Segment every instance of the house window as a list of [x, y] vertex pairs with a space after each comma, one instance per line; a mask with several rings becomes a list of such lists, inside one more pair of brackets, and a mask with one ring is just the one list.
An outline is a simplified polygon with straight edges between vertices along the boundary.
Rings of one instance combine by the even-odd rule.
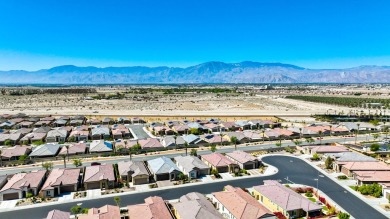
[[51, 191], [46, 191], [46, 196], [50, 196], [51, 195]]

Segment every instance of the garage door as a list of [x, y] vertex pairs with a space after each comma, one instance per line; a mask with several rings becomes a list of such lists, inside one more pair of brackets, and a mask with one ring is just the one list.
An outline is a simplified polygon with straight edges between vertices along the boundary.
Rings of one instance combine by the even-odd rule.
[[220, 167], [218, 168], [218, 172], [221, 173], [228, 172], [228, 167], [227, 166], [225, 167]]
[[244, 164], [244, 169], [253, 169], [253, 166], [255, 165], [251, 164], [246, 164], [245, 166]]
[[4, 194], [3, 196], [3, 200], [9, 200], [18, 199], [19, 197], [18, 193], [11, 193], [7, 194]]
[[158, 181], [165, 180], [169, 180], [169, 174], [163, 174], [161, 175], [157, 175], [156, 180]]
[[100, 187], [100, 182], [96, 182], [94, 183], [88, 183], [87, 185], [87, 189], [99, 189]]
[[134, 184], [136, 185], [140, 184], [144, 184], [148, 183], [148, 178], [137, 178], [139, 179], [134, 179]]
[[65, 186], [62, 186], [60, 189], [61, 192], [74, 192], [75, 191], [74, 186], [75, 185], [69, 185]]

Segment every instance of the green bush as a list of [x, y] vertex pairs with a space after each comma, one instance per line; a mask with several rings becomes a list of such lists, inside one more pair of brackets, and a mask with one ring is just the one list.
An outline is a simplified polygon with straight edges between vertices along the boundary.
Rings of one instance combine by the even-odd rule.
[[358, 187], [357, 191], [364, 195], [369, 195], [373, 196], [377, 198], [382, 196], [382, 187], [379, 185], [375, 183], [373, 184], [369, 184], [371, 185], [366, 184], [362, 185], [363, 186]]
[[348, 177], [344, 175], [341, 175], [337, 177], [338, 179], [342, 180], [346, 180]]
[[338, 213], [337, 217], [340, 219], [349, 219], [350, 217], [351, 216], [347, 213], [342, 212]]
[[313, 194], [309, 191], [308, 190], [305, 194], [306, 197], [313, 197]]
[[32, 193], [28, 192], [26, 195], [26, 198], [30, 198], [34, 196]]

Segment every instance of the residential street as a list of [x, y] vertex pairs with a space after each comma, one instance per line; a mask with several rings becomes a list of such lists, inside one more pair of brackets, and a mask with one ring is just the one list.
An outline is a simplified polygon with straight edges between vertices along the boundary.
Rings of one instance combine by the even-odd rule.
[[[144, 198], [151, 196], [160, 196], [167, 200], [176, 199], [183, 195], [194, 191], [206, 194], [222, 190], [224, 186], [229, 184], [235, 186], [246, 188], [262, 184], [263, 180], [268, 179], [280, 180], [286, 184], [286, 178], [295, 183], [303, 184], [316, 187], [316, 182], [314, 179], [318, 178], [318, 171], [305, 162], [297, 158], [276, 155], [263, 158], [263, 161], [278, 168], [279, 172], [275, 175], [262, 177], [244, 178], [231, 181], [223, 181], [206, 184], [197, 184], [174, 188], [169, 188], [161, 190], [153, 190], [145, 192], [137, 192], [130, 194], [120, 194], [122, 206], [131, 204], [142, 203]], [[361, 219], [381, 219], [386, 217], [364, 202], [352, 194], [348, 192], [343, 188], [326, 176], [319, 178], [319, 189], [324, 192], [339, 205], [351, 214], [354, 218]], [[10, 211], [0, 213], [0, 218], [5, 218], [14, 219], [25, 218], [27, 214], [30, 219], [43, 219], [49, 210], [56, 209], [67, 211], [73, 206], [81, 201], [73, 200], [72, 202], [66, 203], [59, 203], [55, 205], [50, 205], [17, 210], [9, 209]], [[98, 207], [108, 204], [114, 205], [115, 203], [112, 197], [104, 197], [91, 200], [86, 200], [82, 201], [82, 206], [87, 208]]]

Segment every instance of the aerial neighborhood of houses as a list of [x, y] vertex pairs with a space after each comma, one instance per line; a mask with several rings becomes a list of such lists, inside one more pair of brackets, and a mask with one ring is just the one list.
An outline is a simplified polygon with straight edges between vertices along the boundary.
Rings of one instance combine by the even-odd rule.
[[[216, 119], [150, 121], [139, 118], [89, 118], [82, 116], [41, 117], [18, 114], [15, 115], [0, 115], [0, 166], [7, 167], [26, 165], [35, 169], [0, 175], [0, 202], [7, 203], [17, 199], [14, 206], [25, 206], [42, 203], [108, 196], [191, 184], [233, 180], [239, 178], [270, 175], [277, 171], [262, 162], [262, 157], [274, 153], [285, 153], [301, 157], [314, 166], [337, 176], [337, 180], [347, 179], [354, 182], [352, 186], [358, 193], [361, 186], [379, 185], [381, 189], [379, 197], [390, 198], [390, 167], [387, 163], [389, 152], [386, 126], [375, 126], [369, 123], [342, 122], [338, 123], [318, 123], [299, 125], [287, 125], [277, 118], [231, 121]], [[245, 219], [319, 217], [327, 215], [333, 215], [343, 210], [337, 208], [334, 202], [314, 188], [298, 185], [286, 185], [276, 180], [259, 180], [258, 185], [248, 188], [233, 187], [227, 182], [222, 191], [205, 194], [191, 192], [182, 196], [176, 200], [166, 200], [158, 196], [146, 197], [143, 203], [121, 206], [117, 198], [117, 205], [105, 205], [99, 208], [79, 209], [70, 211], [51, 210], [46, 218], [55, 219], [75, 218], [84, 219], [107, 218], [117, 219], [152, 218], [202, 219], [213, 218]], [[358, 135], [379, 138], [381, 132], [385, 136], [373, 146], [369, 142], [356, 144]], [[343, 139], [337, 143], [322, 143], [332, 137]], [[259, 150], [256, 146], [269, 143], [273, 145]], [[230, 147], [230, 151], [221, 151]]]

